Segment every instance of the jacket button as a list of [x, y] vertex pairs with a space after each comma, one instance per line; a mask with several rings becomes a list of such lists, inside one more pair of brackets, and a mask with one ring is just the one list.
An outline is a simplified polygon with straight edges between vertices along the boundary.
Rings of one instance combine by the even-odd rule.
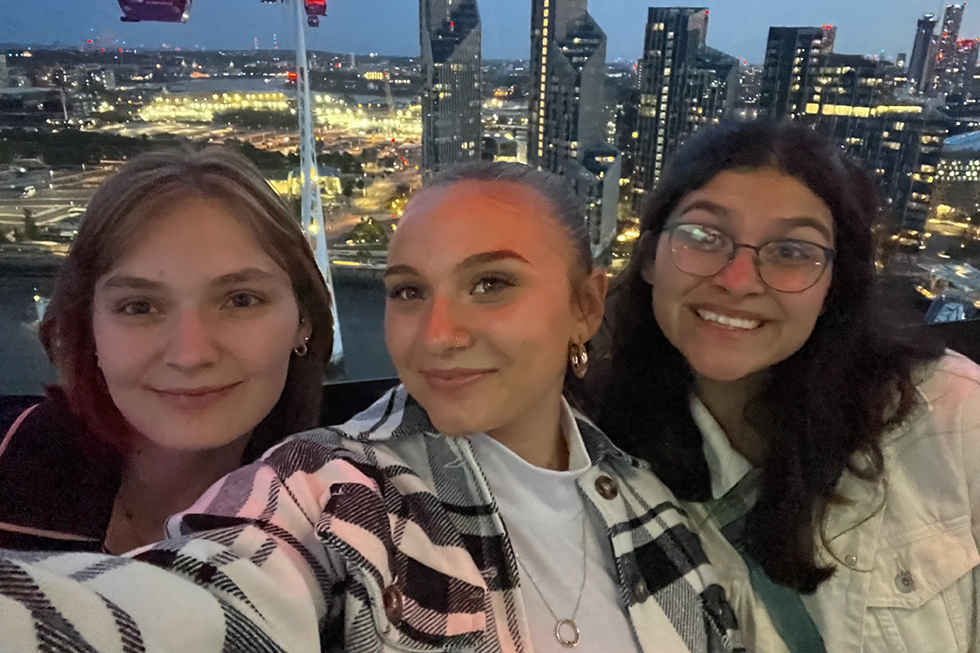
[[895, 583], [898, 590], [903, 593], [910, 593], [916, 590], [916, 583], [914, 577], [910, 571], [906, 570], [902, 570], [895, 576]]
[[385, 589], [383, 596], [384, 607], [386, 616], [392, 624], [397, 625], [401, 620], [403, 612], [403, 597], [401, 592], [394, 584]]
[[633, 585], [632, 592], [632, 597], [636, 603], [643, 603], [650, 595], [649, 589], [644, 579], [640, 579]]
[[618, 488], [616, 483], [613, 479], [606, 475], [600, 475], [595, 481], [595, 487], [597, 491], [604, 499], [611, 500], [615, 498], [618, 494]]
[[856, 566], [858, 561], [857, 556], [851, 554], [844, 557], [844, 562], [847, 566], [852, 568]]

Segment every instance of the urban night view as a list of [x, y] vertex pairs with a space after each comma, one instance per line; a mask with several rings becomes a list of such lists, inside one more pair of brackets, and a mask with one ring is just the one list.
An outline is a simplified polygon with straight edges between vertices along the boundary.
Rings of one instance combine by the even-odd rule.
[[385, 298], [381, 281], [389, 239], [407, 202], [428, 177], [447, 166], [482, 159], [520, 162], [565, 176], [579, 196], [595, 258], [611, 276], [624, 267], [639, 233], [637, 214], [676, 151], [697, 129], [727, 120], [794, 120], [828, 135], [877, 177], [883, 210], [878, 225], [878, 267], [889, 305], [903, 324], [975, 319], [980, 303], [980, 7], [913, 0], [805, 3], [753, 0], [721, 6], [655, 6], [632, 0], [355, 0], [78, 0], [74, 2], [4, 0], [0, 19], [0, 395], [37, 395], [55, 378], [36, 334], [56, 277], [96, 187], [129, 158], [155, 148], [221, 145], [236, 149], [254, 162], [326, 253], [324, 264], [336, 296], [343, 355], [337, 379], [358, 380], [395, 376], [381, 334]]

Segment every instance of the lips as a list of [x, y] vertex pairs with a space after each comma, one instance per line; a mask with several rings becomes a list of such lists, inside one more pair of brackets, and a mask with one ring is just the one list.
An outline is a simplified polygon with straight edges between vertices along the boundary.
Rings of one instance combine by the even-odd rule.
[[152, 389], [155, 394], [169, 404], [180, 410], [196, 411], [210, 408], [233, 392], [241, 383], [228, 384], [230, 385], [193, 388], [182, 388]]
[[456, 391], [464, 389], [484, 379], [497, 370], [491, 369], [457, 368], [450, 369], [425, 369], [420, 372], [432, 389], [439, 391]]

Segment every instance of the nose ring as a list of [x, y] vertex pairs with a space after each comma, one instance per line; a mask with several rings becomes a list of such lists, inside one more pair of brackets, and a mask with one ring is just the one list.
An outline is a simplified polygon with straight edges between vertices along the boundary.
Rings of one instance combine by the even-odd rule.
[[461, 348], [459, 335], [455, 333], [453, 341], [453, 349], [459, 349]]

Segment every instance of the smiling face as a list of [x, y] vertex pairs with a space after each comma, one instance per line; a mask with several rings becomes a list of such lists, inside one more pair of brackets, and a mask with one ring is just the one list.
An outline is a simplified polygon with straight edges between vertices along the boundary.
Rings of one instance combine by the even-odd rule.
[[[505, 432], [528, 432], [527, 425], [540, 423], [545, 413], [557, 418], [570, 342], [583, 343], [593, 334], [601, 318], [605, 286], [604, 274], [572, 273], [576, 266], [571, 242], [546, 200], [530, 187], [508, 182], [466, 181], [426, 190], [411, 203], [391, 244], [385, 281], [388, 297], [386, 308], [386, 343], [402, 382], [428, 413], [435, 427], [447, 435], [468, 435], [485, 432], [506, 442]], [[573, 275], [577, 289], [573, 300]]]
[[[808, 339], [823, 308], [833, 273], [829, 268], [811, 288], [795, 293], [778, 292], [764, 285], [756, 270], [753, 250], [740, 248], [728, 266], [712, 277], [693, 276], [680, 271], [671, 256], [668, 234], [664, 231], [657, 242], [655, 259], [644, 266], [643, 277], [652, 287], [652, 305], [655, 318], [668, 340], [684, 355], [696, 375], [716, 381], [734, 381], [750, 377], [782, 361], [798, 351]], [[689, 223], [704, 225], [723, 231], [738, 242], [758, 247], [770, 241], [788, 239], [806, 241], [833, 249], [834, 220], [827, 205], [799, 180], [769, 169], [746, 172], [723, 171], [703, 187], [683, 197], [666, 224]]]
[[252, 232], [232, 215], [222, 202], [192, 196], [171, 204], [152, 220], [110, 270], [97, 281], [93, 305], [93, 326], [98, 362], [112, 400], [126, 420], [143, 436], [157, 445], [177, 450], [205, 450], [221, 447], [248, 435], [276, 404], [284, 387], [292, 349], [310, 337], [310, 327], [300, 317], [290, 278], [262, 249]]

